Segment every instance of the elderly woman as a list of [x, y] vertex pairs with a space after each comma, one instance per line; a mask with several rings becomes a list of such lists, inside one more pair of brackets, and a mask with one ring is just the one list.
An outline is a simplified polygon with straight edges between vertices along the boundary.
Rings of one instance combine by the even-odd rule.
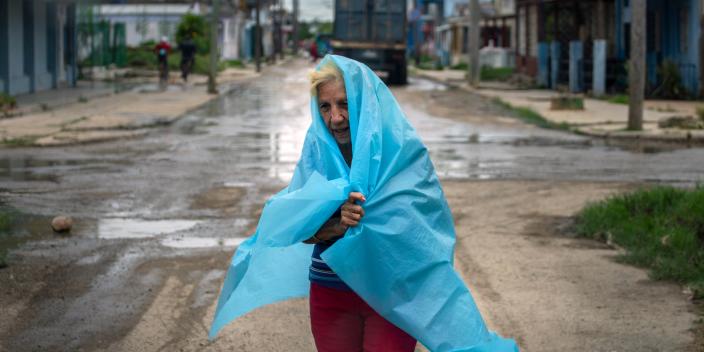
[[267, 201], [255, 234], [238, 247], [223, 285], [210, 334], [211, 339], [228, 322], [260, 306], [289, 298], [310, 295], [311, 324], [316, 346], [320, 351], [412, 351], [417, 340], [432, 351], [518, 351], [515, 341], [503, 338], [488, 330], [466, 286], [452, 266], [455, 237], [453, 219], [426, 149], [409, 123], [386, 85], [364, 64], [339, 56], [327, 55], [312, 75], [311, 123], [299, 161], [289, 186]]
[[[360, 192], [351, 192], [348, 199], [335, 214], [310, 238], [304, 242], [315, 244], [309, 275], [311, 283], [310, 300], [311, 327], [318, 351], [414, 351], [416, 343], [415, 339], [383, 318], [347, 286], [321, 258], [321, 254], [343, 236], [347, 229], [358, 225], [364, 214], [363, 208], [355, 202], [363, 203], [365, 199]], [[342, 74], [334, 63], [329, 61], [311, 74], [311, 94], [316, 97], [320, 116], [337, 144], [346, 164], [351, 167], [352, 159], [352, 150], [347, 97]]]

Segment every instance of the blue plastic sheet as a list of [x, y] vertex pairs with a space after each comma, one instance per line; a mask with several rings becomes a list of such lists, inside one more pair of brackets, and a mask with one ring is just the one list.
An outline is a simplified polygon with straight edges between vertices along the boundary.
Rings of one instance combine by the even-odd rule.
[[365, 215], [358, 226], [351, 229], [321, 256], [340, 278], [381, 315], [416, 338], [431, 351], [519, 351], [513, 340], [503, 338], [488, 330], [468, 289], [452, 265], [455, 237], [453, 219], [426, 148], [408, 122], [388, 87], [364, 64], [339, 56], [327, 55], [320, 65], [332, 60], [343, 72], [347, 96], [353, 152], [352, 169], [348, 167], [319, 114], [315, 98], [311, 100], [312, 123], [307, 133], [301, 157], [289, 186], [267, 201], [255, 233], [237, 249], [223, 285], [210, 334], [211, 339], [230, 321], [260, 306], [289, 298], [306, 296], [309, 292], [308, 269], [313, 246], [300, 242], [308, 238], [342, 205], [351, 191], [361, 192], [368, 200], [363, 204]]

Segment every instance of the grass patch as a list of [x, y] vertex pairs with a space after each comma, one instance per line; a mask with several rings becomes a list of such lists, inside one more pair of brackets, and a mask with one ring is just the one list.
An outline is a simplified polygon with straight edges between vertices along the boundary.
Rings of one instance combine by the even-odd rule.
[[13, 221], [14, 217], [13, 212], [6, 210], [0, 210], [0, 234], [4, 234], [8, 232], [11, 228]]
[[435, 60], [432, 56], [425, 55], [421, 55], [418, 65], [416, 65], [419, 69], [426, 70], [441, 70], [443, 69], [439, 62]]
[[609, 240], [626, 249], [626, 253], [619, 258], [627, 263], [651, 269], [651, 276], [655, 279], [671, 280], [688, 286], [693, 290], [695, 298], [704, 298], [704, 185], [691, 190], [687, 190], [666, 186], [658, 186], [611, 197], [603, 201], [590, 204], [579, 213], [576, 224], [576, 230], [579, 235], [605, 241]]
[[580, 97], [566, 96], [562, 95], [557, 97], [551, 98], [551, 110], [584, 110], [584, 100]]
[[511, 111], [517, 117], [525, 122], [542, 128], [569, 131], [573, 131], [570, 125], [566, 123], [555, 123], [548, 120], [538, 113], [529, 108], [519, 107], [515, 107], [510, 104], [505, 102], [499, 98], [495, 98], [491, 100], [496, 104]]
[[499, 81], [504, 82], [509, 80], [512, 76], [514, 72], [514, 68], [495, 68], [487, 66], [482, 66], [480, 73], [480, 81]]
[[463, 62], [462, 62], [455, 65], [451, 66], [451, 69], [456, 70], [460, 70], [467, 71], [468, 69], [468, 64]]
[[[154, 70], [158, 70], [158, 61], [153, 49], [153, 44], [147, 43], [137, 47], [130, 47], [127, 51], [127, 66]], [[208, 54], [196, 54], [192, 69], [192, 73], [201, 74], [205, 75], [209, 73], [209, 68], [210, 58]], [[175, 51], [168, 55], [168, 66], [170, 72], [180, 72], [181, 54], [179, 51]], [[220, 61], [218, 64], [218, 71], [221, 71], [238, 60], [232, 60], [233, 62], [228, 62]], [[229, 66], [230, 67], [238, 67], [236, 66]]]
[[5, 93], [0, 92], [0, 112], [2, 116], [6, 117], [10, 116], [10, 111], [16, 108], [17, 107], [17, 103], [15, 98]]
[[23, 147], [30, 146], [34, 145], [38, 137], [20, 137], [16, 138], [6, 138], [2, 139], [1, 143], [7, 146], [14, 147]]
[[3, 110], [7, 110], [15, 108], [17, 104], [16, 100], [14, 97], [9, 95], [5, 93], [0, 92], [0, 109]]
[[696, 114], [698, 118], [702, 121], [704, 121], [704, 106], [698, 106], [696, 109]]
[[233, 68], [244, 68], [245, 66], [245, 65], [241, 60], [235, 59], [233, 60], [229, 60], [225, 61], [225, 63], [226, 67]]
[[618, 94], [620, 95], [616, 95], [605, 97], [605, 100], [611, 103], [618, 104], [628, 105], [629, 103], [629, 96], [624, 94]]
[[[13, 211], [9, 210], [0, 209], [0, 240], [7, 236], [10, 231], [12, 225], [14, 220], [15, 216]], [[5, 245], [0, 245], [0, 269], [8, 266], [7, 256], [8, 254], [9, 246]]]

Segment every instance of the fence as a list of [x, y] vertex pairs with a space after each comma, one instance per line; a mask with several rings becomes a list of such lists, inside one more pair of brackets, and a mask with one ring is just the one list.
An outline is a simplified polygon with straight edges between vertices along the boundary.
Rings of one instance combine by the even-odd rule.
[[78, 12], [77, 36], [78, 38], [78, 63], [80, 67], [94, 67], [114, 65], [118, 67], [125, 67], [127, 62], [125, 23], [114, 23], [104, 20], [97, 21], [96, 7], [89, 2], [79, 5]]

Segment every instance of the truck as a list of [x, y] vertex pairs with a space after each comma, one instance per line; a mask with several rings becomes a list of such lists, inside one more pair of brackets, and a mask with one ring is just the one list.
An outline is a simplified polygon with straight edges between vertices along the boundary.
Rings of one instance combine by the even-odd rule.
[[342, 55], [366, 64], [388, 83], [393, 84], [405, 84], [407, 80], [406, 47], [406, 0], [335, 0], [333, 35], [330, 43], [334, 54]]

